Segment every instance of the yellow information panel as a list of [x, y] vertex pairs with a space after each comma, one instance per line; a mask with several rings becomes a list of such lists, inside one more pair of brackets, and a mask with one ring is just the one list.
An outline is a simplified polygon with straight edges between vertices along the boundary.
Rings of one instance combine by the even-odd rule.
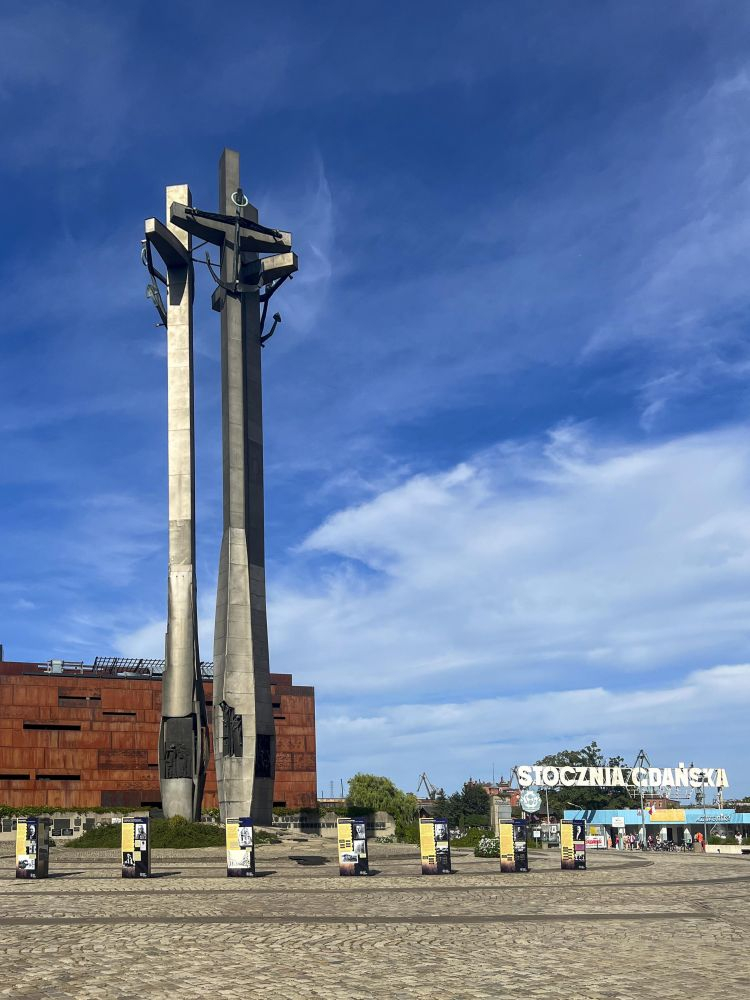
[[365, 819], [341, 817], [337, 821], [337, 829], [339, 862], [340, 876], [369, 875], [369, 865], [367, 851], [367, 836]]
[[148, 816], [123, 817], [121, 833], [122, 869], [122, 878], [145, 878], [150, 876], [150, 820]]
[[422, 874], [451, 874], [451, 865], [449, 827], [447, 819], [430, 818], [424, 817], [419, 820], [421, 862], [422, 866]]
[[499, 837], [500, 847], [500, 862], [501, 872], [515, 872], [515, 866], [514, 833], [512, 821], [500, 821]]
[[422, 874], [437, 874], [437, 860], [435, 847], [434, 826], [434, 820], [431, 818], [419, 818], [420, 847], [422, 870]]
[[560, 839], [561, 855], [561, 869], [566, 870], [573, 870], [575, 867], [573, 837], [573, 827], [571, 822], [567, 821], [563, 821], [561, 825]]
[[45, 818], [34, 817], [18, 818], [16, 830], [16, 878], [29, 879], [42, 878], [48, 876], [49, 845], [49, 820]]
[[564, 820], [561, 824], [560, 844], [561, 848], [561, 869], [566, 870], [586, 870], [586, 825], [584, 820]]
[[501, 820], [499, 826], [500, 864], [501, 872], [529, 872], [529, 866], [527, 841], [528, 837], [528, 823], [526, 819], [512, 819], [510, 820]]
[[228, 818], [225, 827], [225, 833], [227, 856], [227, 877], [251, 877], [255, 875], [254, 829], [252, 820], [248, 817]]
[[25, 848], [26, 844], [27, 824], [27, 819], [18, 819], [16, 833], [16, 856], [22, 855], [26, 853]]

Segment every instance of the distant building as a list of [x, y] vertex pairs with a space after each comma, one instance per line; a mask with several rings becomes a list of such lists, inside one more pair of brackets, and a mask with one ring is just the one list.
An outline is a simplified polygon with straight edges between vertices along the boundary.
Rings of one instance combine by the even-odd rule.
[[[681, 845], [694, 843], [697, 832], [707, 836], [717, 835], [725, 837], [731, 847], [736, 833], [746, 839], [750, 834], [750, 814], [738, 812], [733, 809], [708, 806], [704, 809], [696, 807], [652, 808], [631, 808], [584, 810], [565, 809], [564, 819], [581, 819], [585, 821], [588, 831], [607, 837], [616, 845], [618, 834], [633, 835], [640, 838], [645, 831], [646, 837], [669, 844]], [[750, 850], [746, 845], [743, 854]]]
[[[12, 806], [44, 805], [68, 808], [92, 806], [158, 807], [161, 803], [157, 749], [161, 704], [161, 674], [164, 662], [116, 658], [97, 658], [92, 665], [53, 660], [48, 663], [0, 662], [0, 804]], [[314, 687], [294, 685], [291, 674], [270, 674], [277, 747], [274, 805], [298, 808], [316, 806], [317, 791]], [[203, 804], [204, 809], [218, 807], [214, 764], [211, 752]], [[204, 689], [211, 723], [212, 689], [211, 664], [204, 664]]]
[[518, 787], [511, 787], [510, 783], [502, 778], [497, 782], [480, 782], [485, 791], [490, 797], [494, 797], [498, 796], [509, 801], [512, 808], [517, 807], [521, 789]]

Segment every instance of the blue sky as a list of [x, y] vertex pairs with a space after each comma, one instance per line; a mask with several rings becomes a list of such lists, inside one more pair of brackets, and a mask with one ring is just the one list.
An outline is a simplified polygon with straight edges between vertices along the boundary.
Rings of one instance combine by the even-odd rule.
[[[361, 770], [384, 773], [413, 789], [422, 770], [446, 789], [591, 740], [631, 760], [643, 745], [655, 763], [727, 767], [733, 791], [748, 792], [745, 720], [750, 703], [750, 416], [747, 396], [750, 215], [750, 12], [743, 3], [570, 1], [563, 3], [286, 3], [282, 14], [250, 3], [29, 3], [0, 11], [0, 109], [4, 239], [0, 251], [0, 637], [7, 659], [91, 659], [98, 654], [163, 656], [166, 556], [165, 354], [138, 257], [144, 217], [163, 216], [164, 185], [188, 182], [202, 208], [216, 205], [216, 165], [223, 145], [240, 150], [244, 185], [267, 224], [293, 230], [300, 274], [278, 294], [284, 323], [264, 353], [269, 616], [272, 668], [317, 687], [320, 787]], [[202, 656], [210, 659], [221, 512], [219, 340], [203, 274], [196, 313], [197, 499]]]

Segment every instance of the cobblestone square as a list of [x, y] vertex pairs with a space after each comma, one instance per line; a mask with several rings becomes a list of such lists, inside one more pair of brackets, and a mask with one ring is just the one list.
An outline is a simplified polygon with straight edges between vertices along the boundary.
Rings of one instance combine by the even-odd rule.
[[[222, 851], [154, 852], [153, 877], [136, 883], [120, 879], [118, 852], [53, 849], [48, 881], [15, 881], [11, 850], [2, 848], [0, 939], [3, 996], [66, 998], [226, 997], [299, 998], [441, 997], [447, 1000], [509, 997], [542, 998], [573, 996], [578, 1000], [629, 1000], [645, 990], [664, 999], [696, 994], [708, 999], [750, 996], [750, 960], [747, 947], [750, 864], [741, 857], [590, 852], [587, 872], [560, 872], [557, 852], [532, 852], [530, 874], [501, 875], [496, 861], [455, 850], [453, 876], [421, 877], [418, 848], [371, 844], [372, 878], [342, 879], [338, 875], [334, 844], [322, 838], [285, 838], [282, 844], [258, 849], [258, 879], [226, 879]], [[211, 950], [205, 929], [209, 924], [220, 945]]]

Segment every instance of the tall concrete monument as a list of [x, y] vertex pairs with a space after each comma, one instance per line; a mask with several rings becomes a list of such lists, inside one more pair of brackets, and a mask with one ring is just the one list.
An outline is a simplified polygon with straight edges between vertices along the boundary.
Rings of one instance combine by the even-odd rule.
[[[156, 306], [167, 331], [169, 564], [168, 571], [168, 617], [162, 697], [162, 715], [158, 751], [162, 804], [165, 815], [199, 820], [208, 755], [208, 730], [198, 645], [195, 563], [194, 418], [193, 385], [193, 335], [192, 316], [194, 285], [190, 235], [168, 222], [166, 226], [152, 217], [145, 222], [144, 258], [153, 279], [147, 293]], [[174, 201], [190, 206], [191, 192], [185, 184], [166, 188], [167, 220]], [[153, 264], [152, 249], [166, 263], [166, 278]], [[167, 298], [165, 307], [156, 281], [164, 282]]]
[[213, 730], [215, 760], [221, 818], [251, 816], [256, 823], [269, 824], [272, 818], [275, 759], [275, 731], [271, 701], [265, 587], [261, 354], [263, 345], [273, 333], [281, 317], [276, 313], [270, 333], [263, 334], [270, 297], [297, 268], [297, 256], [291, 252], [291, 234], [259, 225], [257, 210], [249, 203], [240, 186], [239, 153], [225, 149], [219, 164], [219, 213], [205, 212], [191, 206], [188, 198], [171, 203], [170, 226], [220, 248], [220, 274], [206, 260], [217, 285], [211, 303], [221, 316], [223, 477], [223, 534], [219, 567], [214, 646]]

